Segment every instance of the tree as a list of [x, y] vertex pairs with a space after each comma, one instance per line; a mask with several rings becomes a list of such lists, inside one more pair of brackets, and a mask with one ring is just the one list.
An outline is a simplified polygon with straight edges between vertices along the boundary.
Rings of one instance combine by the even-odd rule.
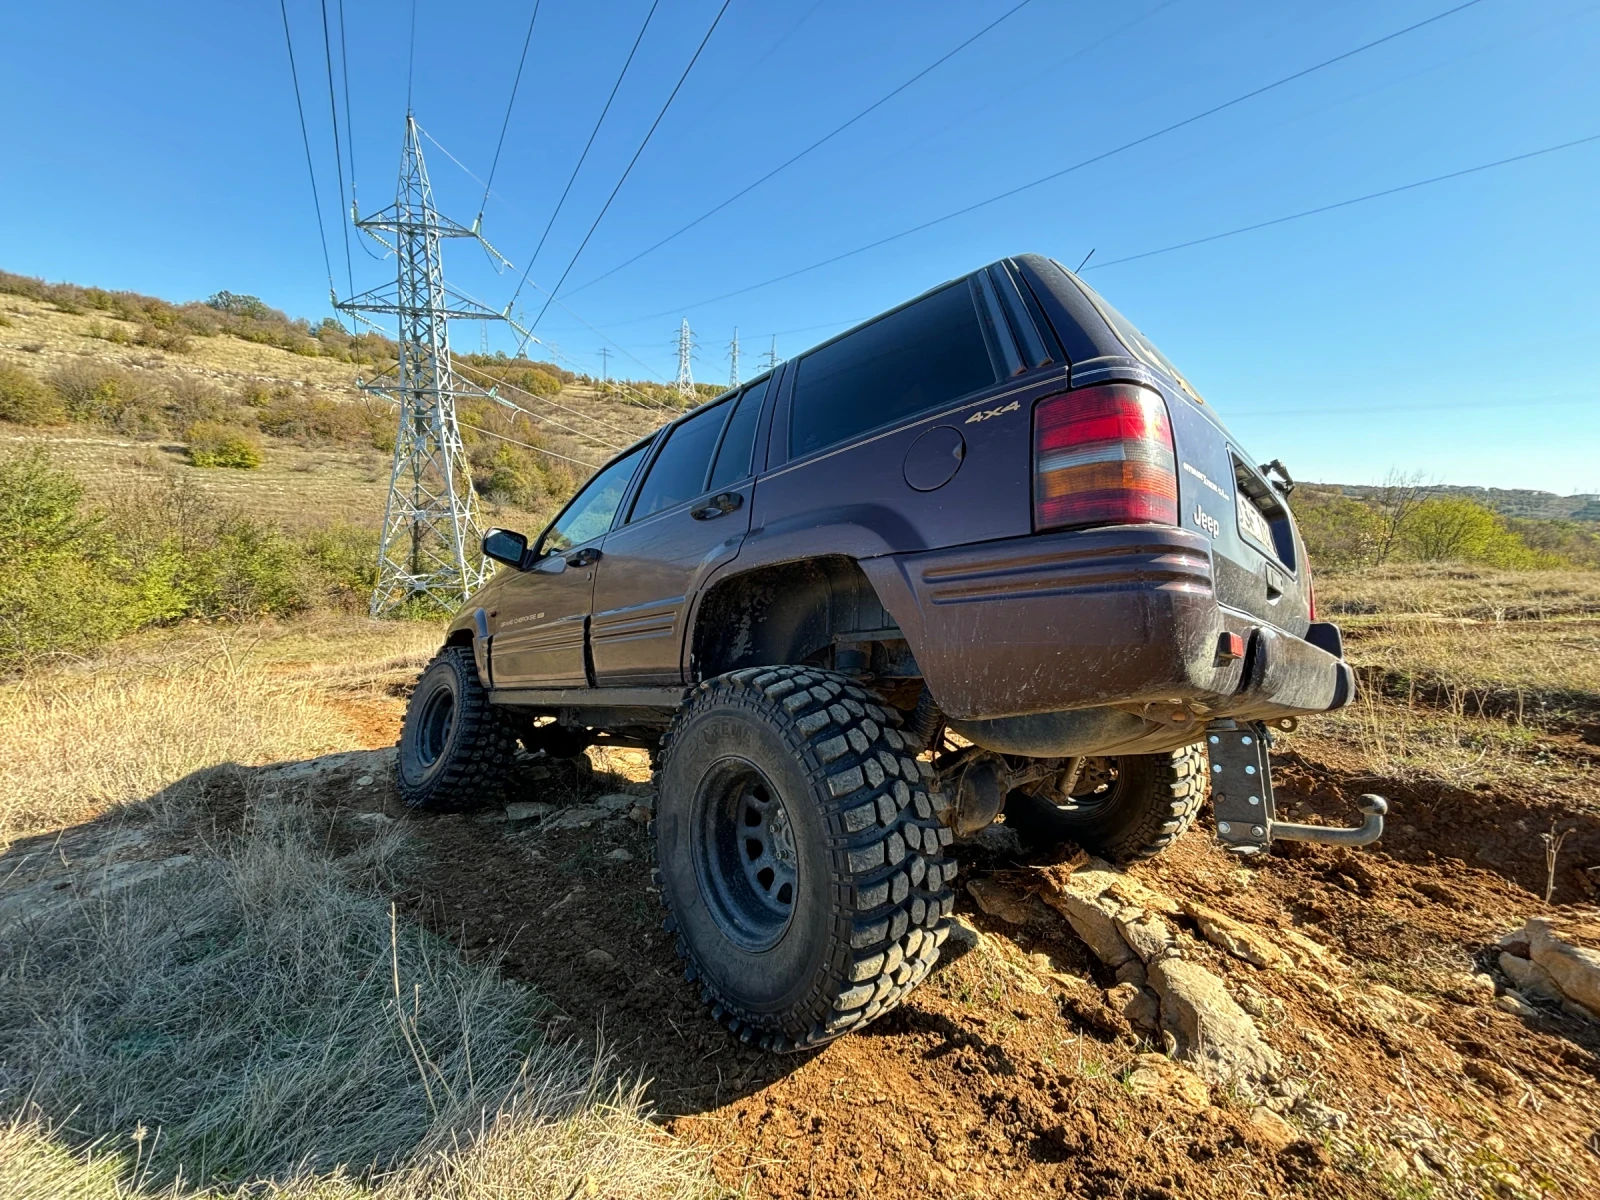
[[1380, 518], [1381, 524], [1374, 560], [1375, 565], [1383, 565], [1400, 546], [1401, 532], [1407, 521], [1426, 499], [1424, 477], [1420, 472], [1408, 474], [1392, 467], [1372, 499]]

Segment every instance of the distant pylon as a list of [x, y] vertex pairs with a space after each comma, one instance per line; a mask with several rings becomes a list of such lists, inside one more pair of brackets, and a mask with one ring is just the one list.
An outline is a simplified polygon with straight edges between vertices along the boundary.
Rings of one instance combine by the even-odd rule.
[[774, 334], [771, 341], [771, 345], [768, 352], [766, 352], [763, 367], [764, 370], [770, 370], [774, 368], [780, 360], [776, 353], [776, 335]]
[[610, 351], [609, 347], [600, 347], [599, 352], [602, 359], [602, 381], [609, 381], [609, 357]]
[[730, 367], [729, 388], [737, 388], [740, 383], [740, 348], [738, 334], [738, 328], [734, 327], [729, 353], [730, 361]]
[[678, 338], [678, 368], [676, 388], [680, 400], [686, 403], [692, 403], [696, 396], [691, 367], [691, 358], [693, 346], [691, 332], [688, 321], [685, 317], [682, 322]]
[[[451, 611], [484, 582], [491, 566], [481, 551], [476, 502], [456, 417], [456, 402], [462, 396], [489, 397], [453, 370], [448, 334], [449, 319], [498, 319], [500, 315], [447, 289], [442, 274], [441, 239], [472, 236], [498, 257], [481, 235], [436, 213], [415, 121], [408, 111], [396, 202], [355, 223], [396, 255], [397, 281], [339, 302], [341, 311], [391, 315], [397, 319], [397, 365], [360, 386], [399, 405], [399, 419], [379, 553], [378, 580], [370, 601], [371, 615], [381, 615], [416, 597]], [[393, 235], [393, 246], [378, 231]]]

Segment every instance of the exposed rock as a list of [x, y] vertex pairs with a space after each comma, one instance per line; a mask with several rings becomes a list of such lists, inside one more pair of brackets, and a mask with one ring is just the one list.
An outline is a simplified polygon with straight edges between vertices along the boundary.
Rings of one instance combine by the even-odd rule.
[[1148, 966], [1150, 984], [1160, 998], [1162, 1026], [1177, 1037], [1180, 1057], [1193, 1064], [1197, 1072], [1212, 1083], [1239, 1088], [1242, 1094], [1250, 1095], [1262, 1084], [1275, 1078], [1282, 1072], [1282, 1061], [1244, 1011], [1229, 996], [1221, 980], [1195, 963], [1168, 957]]
[[1580, 1005], [1591, 1013], [1600, 1009], [1600, 951], [1577, 943], [1574, 935], [1569, 935], [1547, 919], [1535, 918], [1525, 923], [1531, 958], [1554, 982], [1563, 997]]
[[374, 781], [373, 775], [363, 775], [355, 780], [356, 787], [366, 787], [371, 785]]
[[516, 802], [505, 805], [505, 818], [509, 821], [516, 822], [542, 819], [555, 812], [557, 805], [541, 802]]
[[591, 965], [602, 967], [608, 967], [614, 964], [615, 960], [611, 954], [602, 949], [594, 948], [585, 953], [585, 961]]
[[1529, 1018], [1536, 1015], [1536, 1010], [1532, 1008], [1520, 994], [1514, 991], [1509, 991], [1498, 996], [1494, 1002], [1494, 1007], [1500, 1010], [1522, 1018]]
[[1133, 1095], [1146, 1099], [1161, 1099], [1198, 1112], [1208, 1107], [1210, 1102], [1210, 1092], [1206, 1082], [1192, 1071], [1160, 1054], [1149, 1053], [1138, 1056], [1125, 1082]]
[[1127, 906], [1114, 919], [1115, 928], [1132, 951], [1147, 966], [1178, 951], [1171, 927], [1159, 915]]
[[1295, 1103], [1291, 1111], [1312, 1132], [1323, 1132], [1342, 1129], [1349, 1123], [1348, 1114], [1302, 1095]]
[[998, 857], [1013, 859], [1020, 859], [1023, 855], [1021, 841], [1016, 831], [1002, 824], [990, 824], [962, 843], [964, 846], [985, 851]]
[[1287, 953], [1297, 967], [1317, 966], [1331, 973], [1340, 973], [1347, 970], [1330, 949], [1292, 929], [1278, 929], [1275, 935], [1282, 949]]
[[653, 818], [653, 813], [651, 809], [643, 805], [636, 805], [628, 811], [628, 815], [632, 820], [641, 825], [648, 825]]
[[1062, 915], [1096, 956], [1114, 970], [1136, 958], [1134, 952], [1123, 939], [1117, 928], [1115, 919], [1125, 906], [1117, 899], [1106, 895], [1111, 875], [1110, 868], [1096, 860], [1090, 860], [1091, 866], [1075, 872], [1063, 872], [1058, 868], [1045, 874], [1049, 885], [1043, 894], [1044, 901]]
[[1525, 994], [1532, 994], [1555, 1000], [1563, 999], [1561, 989], [1543, 966], [1528, 959], [1519, 957], [1508, 952], [1501, 952], [1498, 964], [1517, 990]]
[[622, 862], [629, 862], [633, 861], [633, 855], [627, 848], [619, 847], [609, 852], [606, 856], [607, 859]]
[[962, 952], [977, 948], [981, 943], [984, 935], [964, 916], [957, 914], [951, 917], [946, 927], [948, 931], [945, 943], [945, 958], [951, 958]]
[[1301, 1138], [1299, 1132], [1285, 1119], [1269, 1107], [1259, 1106], [1251, 1111], [1247, 1123], [1248, 1135], [1270, 1153], [1275, 1154]]
[[1194, 921], [1202, 936], [1214, 945], [1232, 955], [1261, 968], [1277, 967], [1285, 963], [1285, 954], [1261, 933], [1249, 926], [1201, 904], [1185, 901], [1182, 906], [1184, 912]]
[[1148, 989], [1129, 983], [1120, 983], [1107, 992], [1107, 1003], [1125, 1018], [1132, 1027], [1148, 1032], [1159, 1030], [1160, 1020], [1159, 999]]
[[600, 797], [591, 802], [593, 806], [603, 809], [608, 815], [624, 815], [638, 803], [635, 796], [619, 793], [612, 793]]
[[1048, 918], [1049, 912], [1037, 896], [985, 878], [978, 878], [968, 883], [968, 892], [983, 912], [1009, 924], [1022, 925]]

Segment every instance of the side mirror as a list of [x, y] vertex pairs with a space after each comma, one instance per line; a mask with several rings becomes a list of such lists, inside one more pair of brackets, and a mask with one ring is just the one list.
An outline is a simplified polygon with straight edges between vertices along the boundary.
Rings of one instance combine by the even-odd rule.
[[520, 569], [527, 554], [528, 546], [527, 538], [519, 532], [496, 528], [491, 528], [485, 534], [482, 540], [482, 552], [488, 557], [494, 560]]

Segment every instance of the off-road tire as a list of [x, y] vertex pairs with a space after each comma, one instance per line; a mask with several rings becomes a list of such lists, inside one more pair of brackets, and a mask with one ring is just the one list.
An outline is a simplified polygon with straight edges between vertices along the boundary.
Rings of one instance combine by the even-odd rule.
[[454, 812], [485, 808], [503, 800], [518, 733], [510, 717], [491, 704], [478, 676], [472, 650], [464, 646], [447, 646], [425, 668], [410, 699], [397, 748], [397, 785], [402, 800], [410, 807], [425, 811]]
[[1111, 796], [1101, 805], [1080, 812], [1061, 807], [1047, 799], [1018, 791], [1008, 794], [1005, 806], [1005, 824], [1017, 832], [1026, 846], [1037, 849], [1068, 842], [1112, 861], [1127, 862], [1150, 858], [1169, 848], [1191, 825], [1207, 793], [1206, 757], [1202, 746], [1192, 745], [1168, 753], [1115, 757], [1118, 774]]
[[[953, 834], [939, 820], [946, 806], [929, 763], [919, 760], [896, 712], [867, 690], [830, 671], [788, 666], [739, 670], [702, 683], [693, 691], [663, 740], [653, 833], [657, 865], [654, 877], [668, 914], [664, 924], [712, 1016], [747, 1043], [769, 1050], [790, 1051], [822, 1044], [893, 1009], [931, 971], [947, 933], [956, 865], [944, 856]], [[715, 858], [716, 780], [749, 768], [770, 783], [784, 811], [794, 869], [789, 914], [770, 946], [753, 945], [706, 874]], [[734, 844], [747, 846], [741, 826]]]

